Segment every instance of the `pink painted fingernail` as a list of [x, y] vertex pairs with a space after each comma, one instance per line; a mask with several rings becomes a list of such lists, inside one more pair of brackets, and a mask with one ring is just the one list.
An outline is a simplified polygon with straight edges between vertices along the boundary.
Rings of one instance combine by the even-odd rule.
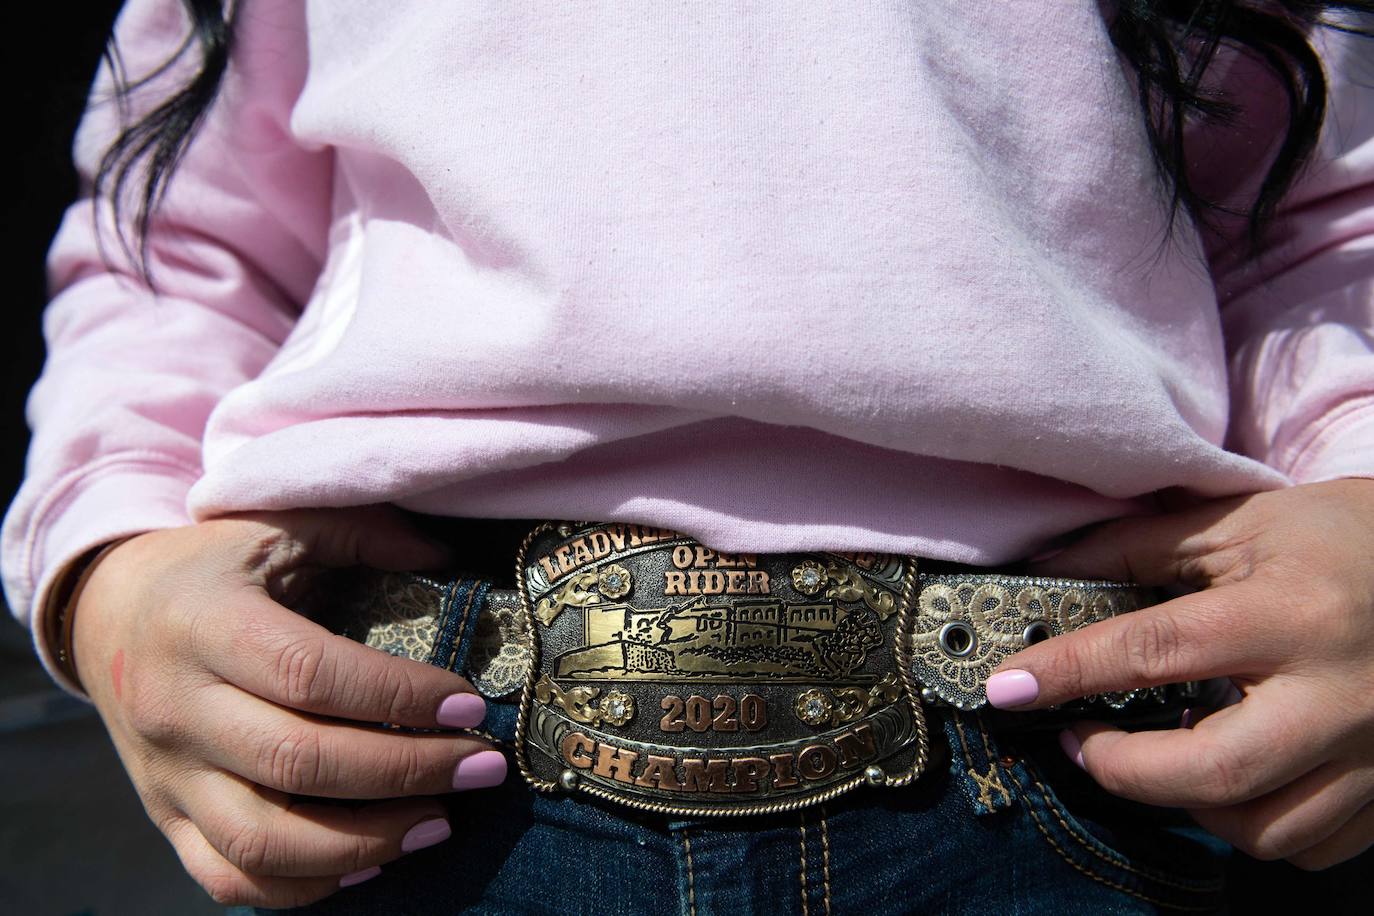
[[455, 768], [452, 785], [455, 790], [466, 790], [496, 786], [505, 780], [507, 773], [507, 762], [503, 753], [493, 750], [485, 750], [462, 759]]
[[1080, 768], [1086, 770], [1080, 741], [1070, 729], [1063, 729], [1059, 735], [1059, 742], [1064, 753]]
[[1186, 729], [1191, 729], [1195, 723], [1194, 710], [1190, 706], [1183, 711], [1180, 719], [1179, 728]]
[[401, 847], [403, 853], [408, 853], [440, 843], [449, 838], [452, 833], [449, 822], [442, 818], [433, 818], [421, 822], [412, 827], [405, 835], [402, 840]]
[[987, 682], [986, 691], [988, 702], [993, 706], [1000, 709], [1019, 707], [1033, 702], [1038, 697], [1039, 689], [1036, 679], [1028, 670], [1012, 669], [993, 675]]
[[486, 704], [482, 697], [467, 693], [450, 695], [442, 701], [436, 714], [436, 721], [441, 726], [460, 728], [475, 728], [484, 720], [486, 713]]
[[347, 888], [365, 882], [374, 878], [381, 873], [381, 868], [377, 865], [348, 874], [342, 877], [339, 882], [340, 888]]

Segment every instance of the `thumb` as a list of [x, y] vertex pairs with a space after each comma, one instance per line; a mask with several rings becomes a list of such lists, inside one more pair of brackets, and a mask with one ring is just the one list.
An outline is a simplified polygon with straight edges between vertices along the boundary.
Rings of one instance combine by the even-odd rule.
[[404, 511], [393, 505], [380, 503], [365, 506], [333, 508], [312, 508], [244, 513], [235, 517], [263, 524], [268, 530], [263, 546], [264, 566], [268, 575], [284, 575], [304, 566], [342, 568], [360, 565], [390, 571], [433, 569], [450, 564], [454, 558], [452, 548], [423, 534]]
[[1031, 575], [1128, 581], [1143, 585], [1164, 585], [1182, 583], [1201, 588], [1214, 584], [1207, 564], [1193, 562], [1214, 551], [1235, 526], [1234, 516], [1241, 501], [1227, 500], [1160, 515], [1122, 518], [1090, 528], [1079, 540], [1042, 561], [1029, 564]]

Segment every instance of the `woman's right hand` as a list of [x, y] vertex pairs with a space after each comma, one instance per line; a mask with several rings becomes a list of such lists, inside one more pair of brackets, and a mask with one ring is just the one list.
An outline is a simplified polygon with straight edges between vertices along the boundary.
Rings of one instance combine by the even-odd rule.
[[[449, 671], [392, 656], [331, 633], [276, 601], [313, 568], [368, 565], [390, 570], [435, 568], [447, 559], [442, 548], [425, 539], [391, 506], [315, 509], [241, 514], [139, 535], [108, 551], [92, 571], [74, 609], [74, 663], [151, 818], [173, 845], [188, 872], [220, 903], [277, 907], [306, 904], [374, 875], [383, 863], [449, 837], [446, 810], [433, 795], [499, 784], [506, 776], [505, 756], [478, 738], [461, 735], [400, 733], [367, 724], [383, 722], [424, 728], [477, 726], [486, 706], [467, 681]], [[332, 804], [318, 799], [392, 799], [359, 806]]]

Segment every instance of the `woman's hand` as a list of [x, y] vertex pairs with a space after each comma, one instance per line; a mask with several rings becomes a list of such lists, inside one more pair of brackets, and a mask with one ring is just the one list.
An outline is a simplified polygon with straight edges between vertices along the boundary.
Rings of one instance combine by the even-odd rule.
[[1351, 858], [1374, 844], [1374, 480], [1342, 480], [1214, 502], [1159, 517], [1126, 519], [1104, 525], [1036, 570], [1040, 574], [1127, 579], [1150, 585], [1185, 583], [1203, 590], [1029, 647], [1005, 662], [987, 691], [1000, 708], [1035, 709], [1098, 693], [1229, 675], [1244, 698], [1205, 717], [1192, 728], [1130, 733], [1099, 723], [1081, 722], [1060, 736], [1067, 752], [1103, 787], [1115, 794], [1155, 805], [1185, 807], [1203, 827], [1261, 860], [1284, 858], [1306, 869], [1320, 869]]
[[[501, 783], [507, 771], [504, 756], [476, 738], [450, 734], [403, 734], [365, 725], [382, 722], [421, 727], [472, 727], [481, 722], [486, 705], [465, 680], [450, 672], [380, 652], [329, 632], [273, 600], [313, 567], [363, 565], [392, 570], [428, 568], [445, 562], [444, 550], [416, 534], [398, 510], [374, 506], [347, 510], [302, 510], [238, 515], [137, 536], [108, 552], [93, 571], [75, 609], [74, 654], [78, 671], [152, 820], [171, 841], [188, 872], [220, 903], [278, 907], [308, 903], [376, 874], [380, 865], [450, 835], [444, 806], [429, 796]], [[396, 799], [357, 807], [297, 798]]]

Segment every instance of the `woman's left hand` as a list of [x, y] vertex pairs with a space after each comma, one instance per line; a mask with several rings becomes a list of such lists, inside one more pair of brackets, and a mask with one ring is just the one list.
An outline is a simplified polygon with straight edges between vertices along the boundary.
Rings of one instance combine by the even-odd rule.
[[1322, 869], [1357, 855], [1374, 844], [1374, 480], [1352, 479], [1300, 486], [1241, 498], [1214, 501], [1171, 514], [1109, 522], [1035, 570], [1038, 574], [1125, 579], [1152, 586], [1182, 583], [1202, 590], [1037, 644], [1007, 659], [989, 684], [989, 696], [1002, 708], [1037, 709], [1096, 693], [1229, 676], [1243, 695], [1240, 701], [1203, 717], [1194, 727], [1132, 733], [1087, 720], [1062, 734], [1064, 748], [1108, 792], [1150, 804], [1186, 808], [1202, 826], [1257, 859], [1286, 859], [1305, 869]]

